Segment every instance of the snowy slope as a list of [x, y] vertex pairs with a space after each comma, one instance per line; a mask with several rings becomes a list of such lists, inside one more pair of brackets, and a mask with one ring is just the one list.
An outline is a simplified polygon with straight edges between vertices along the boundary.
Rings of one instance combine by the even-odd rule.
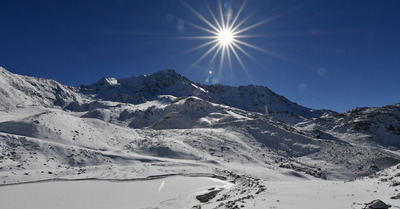
[[215, 85], [205, 86], [204, 88], [208, 90], [209, 94], [219, 103], [225, 104], [234, 107], [249, 111], [262, 113], [266, 113], [266, 111], [273, 116], [278, 117], [284, 120], [288, 117], [300, 121], [304, 118], [315, 118], [320, 116], [328, 110], [314, 110], [307, 108], [301, 106], [288, 100], [282, 96], [276, 94], [266, 87], [253, 85], [245, 86], [233, 87], [216, 84]]
[[73, 102], [82, 103], [83, 99], [80, 94], [74, 93], [74, 88], [61, 85], [57, 82], [49, 79], [38, 78], [12, 74], [0, 66], [0, 110], [4, 110], [13, 109], [17, 107], [34, 106], [52, 107], [59, 106], [64, 107], [68, 104]]
[[315, 120], [310, 120], [296, 124], [296, 127], [300, 130], [311, 133], [319, 138], [340, 138], [351, 143], [369, 145], [375, 147], [379, 145], [390, 148], [392, 150], [398, 150], [400, 147], [400, 104], [395, 104], [382, 107], [364, 108], [357, 108], [340, 114], [336, 113], [327, 113]]

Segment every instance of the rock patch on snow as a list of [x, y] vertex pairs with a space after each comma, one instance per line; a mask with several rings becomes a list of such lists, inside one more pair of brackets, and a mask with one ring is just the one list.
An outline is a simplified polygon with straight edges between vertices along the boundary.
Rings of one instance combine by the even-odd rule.
[[379, 200], [375, 200], [370, 203], [369, 203], [363, 208], [366, 209], [387, 209], [391, 207], [392, 206], [388, 205], [382, 201], [378, 199]]

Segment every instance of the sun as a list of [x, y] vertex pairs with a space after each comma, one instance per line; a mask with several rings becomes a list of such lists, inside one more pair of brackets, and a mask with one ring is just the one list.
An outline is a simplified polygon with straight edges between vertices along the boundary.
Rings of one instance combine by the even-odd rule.
[[227, 46], [231, 45], [234, 41], [235, 37], [233, 34], [233, 31], [232, 31], [228, 29], [224, 29], [219, 31], [218, 32], [218, 38], [219, 44], [223, 46]]
[[258, 63], [250, 54], [247, 50], [249, 49], [257, 50], [276, 57], [276, 54], [272, 52], [251, 44], [246, 41], [250, 38], [261, 37], [253, 34], [248, 34], [251, 30], [280, 16], [281, 15], [276, 16], [260, 21], [246, 27], [246, 23], [249, 22], [250, 16], [245, 17], [241, 17], [243, 11], [248, 0], [244, 0], [237, 11], [234, 12], [231, 7], [222, 6], [221, 1], [217, 0], [217, 6], [218, 12], [214, 13], [210, 6], [205, 2], [210, 18], [208, 20], [204, 15], [206, 14], [201, 14], [190, 6], [184, 0], [180, 1], [194, 14], [204, 23], [200, 25], [189, 23], [188, 24], [205, 32], [209, 33], [210, 35], [193, 37], [188, 37], [186, 38], [194, 39], [209, 40], [204, 43], [188, 51], [188, 52], [197, 50], [202, 48], [209, 47], [209, 49], [196, 60], [191, 66], [195, 66], [207, 57], [212, 57], [208, 65], [211, 68], [218, 56], [220, 59], [219, 63], [220, 75], [222, 71], [224, 62], [228, 61], [231, 71], [233, 67], [232, 61], [234, 57], [247, 75], [248, 73], [241, 56], [244, 55], [251, 60]]
[[249, 54], [248, 49], [256, 50], [277, 58], [286, 60], [285, 57], [274, 52], [267, 50], [255, 45], [248, 43], [249, 38], [259, 38], [264, 36], [250, 34], [253, 29], [289, 13], [290, 13], [290, 10], [282, 13], [249, 25], [246, 24], [251, 21], [251, 15], [244, 17], [242, 14], [246, 4], [250, 0], [244, 0], [237, 11], [233, 11], [232, 7], [226, 4], [222, 5], [220, 0], [214, 1], [218, 4], [215, 8], [219, 10], [215, 13], [205, 0], [205, 4], [210, 18], [206, 18], [203, 10], [201, 14], [190, 6], [183, 0], [180, 1], [194, 14], [202, 21], [202, 25], [200, 25], [189, 23], [188, 24], [209, 34], [204, 36], [190, 36], [185, 38], [194, 39], [209, 40], [202, 44], [189, 50], [187, 52], [198, 50], [202, 48], [208, 48], [191, 66], [193, 67], [202, 61], [207, 57], [211, 57], [210, 61], [207, 68], [215, 69], [214, 66], [215, 61], [219, 56], [219, 76], [223, 75], [224, 62], [228, 61], [229, 66], [232, 72], [233, 66], [233, 58], [235, 58], [237, 62], [245, 72], [248, 76], [249, 75], [242, 59], [243, 55], [259, 65], [260, 63]]

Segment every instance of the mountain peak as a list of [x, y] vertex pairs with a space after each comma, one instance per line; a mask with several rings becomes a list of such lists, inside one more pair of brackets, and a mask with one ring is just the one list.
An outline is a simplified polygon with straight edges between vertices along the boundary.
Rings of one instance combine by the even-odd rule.
[[190, 82], [190, 80], [176, 72], [175, 70], [171, 69], [165, 69], [167, 70], [162, 70], [152, 74], [148, 76], [145, 77], [150, 78], [152, 78], [159, 82], [164, 83], [169, 83], [173, 84], [177, 82], [178, 81], [183, 81]]
[[135, 76], [128, 78], [118, 79], [118, 82], [125, 86], [129, 89], [133, 90], [133, 89], [141, 91], [145, 89], [159, 89], [157, 90], [168, 88], [173, 86], [179, 83], [186, 84], [191, 83], [191, 81], [185, 77], [175, 72], [176, 71], [172, 69], [168, 69], [166, 70], [162, 70], [152, 74], [148, 75]]
[[155, 75], [159, 75], [157, 74], [164, 75], [168, 75], [181, 76], [180, 74], [176, 73], [177, 72], [173, 69], [164, 69], [166, 70], [161, 70], [150, 75], [150, 76]]
[[113, 86], [118, 84], [118, 80], [116, 78], [110, 77], [104, 77], [100, 79], [97, 83], [97, 84], [102, 85], [104, 85]]

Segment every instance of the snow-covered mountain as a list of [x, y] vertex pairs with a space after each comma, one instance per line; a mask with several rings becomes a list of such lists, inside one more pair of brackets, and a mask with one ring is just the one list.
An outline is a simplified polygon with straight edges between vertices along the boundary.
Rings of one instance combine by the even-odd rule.
[[233, 87], [221, 85], [203, 85], [190, 80], [172, 70], [161, 71], [154, 74], [121, 79], [103, 78], [94, 84], [75, 87], [64, 86], [53, 80], [16, 75], [0, 67], [0, 183], [5, 184], [59, 178], [75, 179], [80, 178], [118, 179], [141, 178], [156, 175], [184, 173], [216, 173], [232, 172], [270, 179], [299, 178], [349, 179], [372, 174], [400, 162], [400, 104], [376, 108], [359, 108], [343, 113], [326, 110], [315, 110], [298, 105], [262, 86], [247, 86]]
[[395, 104], [377, 108], [378, 107], [368, 108], [358, 108], [342, 113], [328, 112], [316, 119], [302, 122], [295, 125], [298, 129], [307, 132], [311, 132], [314, 137], [321, 138], [342, 138], [349, 142], [359, 144], [369, 144], [374, 147], [379, 146], [383, 146], [395, 150], [400, 149], [400, 104]]
[[69, 87], [62, 85], [55, 81], [48, 79], [38, 78], [25, 76], [14, 74], [0, 67], [0, 110], [4, 111], [5, 110], [15, 109], [16, 107], [39, 106], [52, 108], [56, 106], [61, 107], [65, 107], [66, 105], [74, 102], [83, 103], [81, 96], [75, 92], [73, 87]]
[[123, 79], [107, 78], [103, 78], [94, 84], [86, 86], [80, 86], [78, 91], [93, 98], [109, 101], [114, 101], [126, 103], [137, 104], [144, 103], [148, 101], [160, 100], [166, 102], [172, 102], [172, 98], [164, 95], [171, 95], [175, 97], [181, 97], [194, 96], [213, 103], [223, 104], [248, 111], [264, 113], [267, 111], [271, 114], [288, 114], [290, 113], [308, 118], [321, 116], [325, 111], [306, 108], [292, 102], [283, 97], [276, 94], [266, 87], [253, 85], [236, 87], [227, 86], [218, 84], [210, 85], [204, 85], [193, 82], [183, 76], [178, 74], [173, 70], [163, 70], [148, 76], [145, 75]]

